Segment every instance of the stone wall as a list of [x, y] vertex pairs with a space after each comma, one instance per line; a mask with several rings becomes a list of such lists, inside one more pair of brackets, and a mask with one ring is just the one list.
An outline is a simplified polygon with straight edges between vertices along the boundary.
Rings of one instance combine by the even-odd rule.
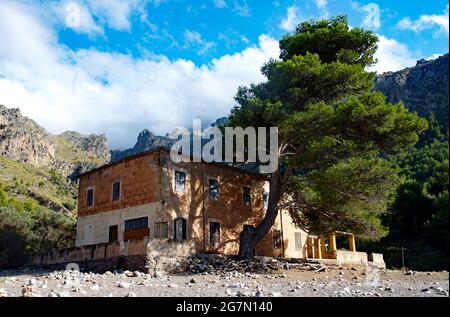
[[120, 242], [106, 243], [53, 251], [35, 256], [29, 263], [28, 266], [37, 266], [47, 268], [65, 268], [68, 263], [75, 263], [87, 270], [98, 271], [105, 271], [120, 268], [132, 270], [150, 271], [165, 270], [165, 265], [174, 264], [178, 259], [188, 257], [195, 254], [194, 242], [189, 240], [181, 242], [170, 241], [166, 240], [148, 240], [148, 238], [131, 240], [127, 242]]

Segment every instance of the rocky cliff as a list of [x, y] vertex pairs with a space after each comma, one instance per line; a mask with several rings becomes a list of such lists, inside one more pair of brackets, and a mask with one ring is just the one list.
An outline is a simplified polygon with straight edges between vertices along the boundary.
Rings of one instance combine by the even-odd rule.
[[395, 103], [401, 101], [411, 110], [416, 112], [421, 116], [428, 116], [430, 112], [434, 113], [439, 122], [448, 129], [449, 89], [448, 91], [449, 79], [449, 55], [448, 53], [434, 60], [421, 60], [417, 62], [416, 66], [396, 72], [389, 72], [381, 75], [376, 79], [375, 89], [382, 92], [387, 98], [389, 102]]
[[105, 135], [93, 135], [85, 136], [77, 132], [67, 131], [60, 135], [52, 135], [34, 121], [21, 115], [19, 109], [10, 109], [0, 104], [0, 155], [16, 162], [29, 164], [38, 167], [52, 167], [65, 176], [76, 177], [79, 173], [106, 163], [110, 160], [110, 152]]
[[35, 166], [45, 166], [50, 164], [55, 155], [55, 144], [51, 136], [46, 130], [41, 127], [34, 121], [21, 115], [19, 109], [9, 109], [0, 104], [0, 155], [7, 157], [15, 161], [31, 164]]
[[128, 149], [123, 151], [115, 150], [111, 152], [111, 162], [117, 161], [126, 157], [130, 156], [147, 151], [156, 149], [162, 147], [169, 147], [174, 141], [169, 137], [158, 136], [154, 134], [150, 131], [145, 128], [138, 136], [137, 141], [133, 148]]

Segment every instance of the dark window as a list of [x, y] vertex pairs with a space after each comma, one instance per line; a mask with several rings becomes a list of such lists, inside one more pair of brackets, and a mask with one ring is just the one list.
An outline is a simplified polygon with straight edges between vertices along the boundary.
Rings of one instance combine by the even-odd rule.
[[220, 242], [220, 223], [214, 222], [210, 222], [210, 244], [213, 246], [219, 246]]
[[148, 217], [141, 217], [143, 218], [138, 218], [127, 220], [125, 222], [125, 231], [130, 231], [145, 228], [149, 227], [148, 226]]
[[213, 179], [209, 179], [209, 196], [211, 199], [218, 200], [219, 198], [219, 183], [217, 180]]
[[282, 238], [281, 231], [279, 230], [274, 230], [273, 233], [273, 244], [274, 248], [278, 249], [282, 247]]
[[114, 182], [112, 188], [112, 199], [113, 201], [117, 201], [120, 200], [121, 183], [119, 182]]
[[263, 192], [263, 200], [264, 208], [267, 209], [268, 207], [269, 197], [269, 193], [265, 192], [264, 194]]
[[159, 222], [155, 223], [155, 238], [160, 239], [167, 239], [168, 237], [168, 223], [166, 222]]
[[109, 242], [113, 242], [118, 240], [118, 226], [116, 225], [109, 227]]
[[186, 175], [184, 172], [176, 171], [175, 172], [175, 191], [178, 192], [184, 192], [185, 190], [186, 179]]
[[175, 240], [182, 241], [180, 240], [185, 240], [187, 239], [186, 230], [186, 223], [187, 225], [186, 219], [181, 218], [177, 218], [174, 222], [174, 236]]
[[88, 189], [87, 192], [87, 206], [89, 207], [94, 205], [94, 189]]
[[246, 186], [247, 187], [243, 187], [243, 201], [245, 205], [251, 205], [251, 188]]

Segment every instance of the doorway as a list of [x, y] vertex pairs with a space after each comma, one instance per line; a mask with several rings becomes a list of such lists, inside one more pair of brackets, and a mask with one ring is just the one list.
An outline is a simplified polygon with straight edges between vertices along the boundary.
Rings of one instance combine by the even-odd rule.
[[109, 227], [109, 242], [114, 242], [118, 240], [118, 225], [114, 225]]

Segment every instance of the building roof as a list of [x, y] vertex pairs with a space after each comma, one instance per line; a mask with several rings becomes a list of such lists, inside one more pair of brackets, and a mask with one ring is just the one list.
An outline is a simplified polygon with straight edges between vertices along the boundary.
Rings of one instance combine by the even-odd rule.
[[[160, 152], [165, 152], [169, 153], [171, 151], [164, 147], [159, 147], [159, 148], [142, 152], [132, 155], [123, 158], [114, 162], [108, 163], [94, 169], [85, 172], [81, 174], [77, 177], [78, 179], [84, 176], [104, 169], [133, 159], [153, 153]], [[238, 172], [243, 173], [250, 174], [260, 178], [268, 179], [267, 175], [251, 171], [224, 163], [216, 162], [201, 162], [204, 164], [209, 164], [231, 169]]]

